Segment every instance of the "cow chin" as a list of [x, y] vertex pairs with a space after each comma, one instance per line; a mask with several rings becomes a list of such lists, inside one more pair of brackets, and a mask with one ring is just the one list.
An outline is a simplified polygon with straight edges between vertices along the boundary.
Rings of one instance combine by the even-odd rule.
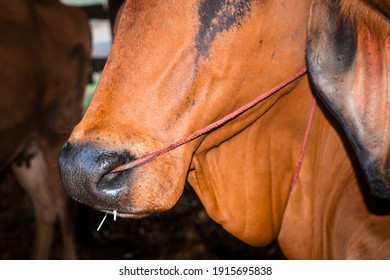
[[173, 167], [164, 160], [158, 159], [152, 162], [127, 170], [115, 173], [110, 173], [114, 168], [122, 164], [132, 161], [135, 157], [130, 155], [125, 151], [104, 150], [90, 143], [84, 144], [68, 143], [63, 148], [61, 152], [59, 161], [61, 177], [65, 191], [75, 200], [101, 211], [112, 212], [116, 211], [117, 215], [121, 217], [138, 218], [146, 216], [156, 212], [162, 212], [168, 210], [174, 206], [178, 200], [184, 188], [185, 182], [185, 176], [180, 176], [176, 173], [180, 170], [177, 165]]

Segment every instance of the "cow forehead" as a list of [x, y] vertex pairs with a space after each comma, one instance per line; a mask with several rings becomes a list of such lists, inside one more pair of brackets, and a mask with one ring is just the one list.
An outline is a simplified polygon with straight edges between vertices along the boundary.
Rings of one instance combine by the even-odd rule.
[[198, 10], [200, 25], [196, 38], [196, 48], [199, 55], [207, 56], [208, 51], [211, 46], [213, 41], [218, 33], [225, 31], [229, 31], [230, 28], [234, 26], [239, 25], [241, 20], [251, 11], [251, 0], [201, 0]]
[[[266, 0], [197, 0], [189, 1], [169, 1], [152, 2], [146, 1], [128, 1], [126, 17], [133, 22], [126, 26], [132, 26], [137, 25], [142, 22], [150, 22], [152, 17], [159, 18], [164, 18], [165, 14], [165, 9], [174, 10], [175, 17], [179, 18], [183, 18], [184, 22], [176, 27], [180, 29], [185, 25], [191, 24], [188, 20], [184, 20], [184, 12], [180, 13], [181, 9], [191, 7], [191, 17], [200, 23], [195, 31], [194, 37], [197, 62], [202, 56], [207, 57], [210, 49], [217, 35], [223, 32], [228, 32], [233, 28], [239, 26], [245, 17], [250, 15], [253, 2], [260, 3]], [[149, 29], [143, 25], [144, 31]], [[141, 15], [135, 15], [139, 13], [144, 13]], [[164, 9], [158, 9], [164, 7]]]

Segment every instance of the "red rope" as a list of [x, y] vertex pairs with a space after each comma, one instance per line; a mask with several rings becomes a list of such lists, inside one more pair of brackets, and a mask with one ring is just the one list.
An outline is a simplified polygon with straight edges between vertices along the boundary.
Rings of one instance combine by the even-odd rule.
[[309, 116], [306, 127], [304, 138], [296, 167], [294, 173], [290, 189], [292, 190], [294, 187], [296, 183], [301, 169], [304, 156], [309, 137], [311, 131], [312, 123], [313, 122], [316, 105], [316, 100], [313, 98]]
[[281, 89], [294, 81], [305, 74], [307, 70], [305, 68], [300, 71], [266, 92], [257, 97], [253, 100], [235, 111], [218, 120], [199, 130], [181, 139], [180, 140], [161, 149], [146, 155], [131, 162], [122, 165], [117, 167], [111, 171], [112, 173], [127, 170], [146, 163], [151, 161], [164, 154], [201, 136], [223, 125], [256, 105]]

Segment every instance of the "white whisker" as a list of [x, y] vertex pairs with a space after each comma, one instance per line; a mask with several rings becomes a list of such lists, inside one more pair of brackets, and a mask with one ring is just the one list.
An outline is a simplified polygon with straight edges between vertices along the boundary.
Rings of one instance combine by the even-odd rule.
[[97, 231], [99, 231], [106, 218], [108, 213], [106, 211], [106, 213], [101, 222], [97, 229]]

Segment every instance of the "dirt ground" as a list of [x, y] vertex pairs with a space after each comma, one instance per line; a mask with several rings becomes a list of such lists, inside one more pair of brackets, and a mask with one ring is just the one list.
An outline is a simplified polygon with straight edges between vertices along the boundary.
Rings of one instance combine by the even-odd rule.
[[[207, 259], [281, 259], [285, 258], [276, 242], [265, 248], [254, 248], [240, 241], [229, 234], [209, 218], [192, 189], [187, 187], [181, 199], [172, 211], [140, 220], [122, 219], [118, 218], [116, 222], [109, 216], [98, 233], [96, 229], [102, 219], [104, 214], [82, 205], [74, 203], [73, 207], [78, 258], [95, 260], [126, 259]], [[0, 179], [0, 259], [30, 259], [33, 243], [35, 226], [34, 221], [34, 214], [30, 200], [9, 174], [5, 177], [3, 173]], [[55, 235], [51, 259], [61, 259], [61, 238], [58, 227]]]

